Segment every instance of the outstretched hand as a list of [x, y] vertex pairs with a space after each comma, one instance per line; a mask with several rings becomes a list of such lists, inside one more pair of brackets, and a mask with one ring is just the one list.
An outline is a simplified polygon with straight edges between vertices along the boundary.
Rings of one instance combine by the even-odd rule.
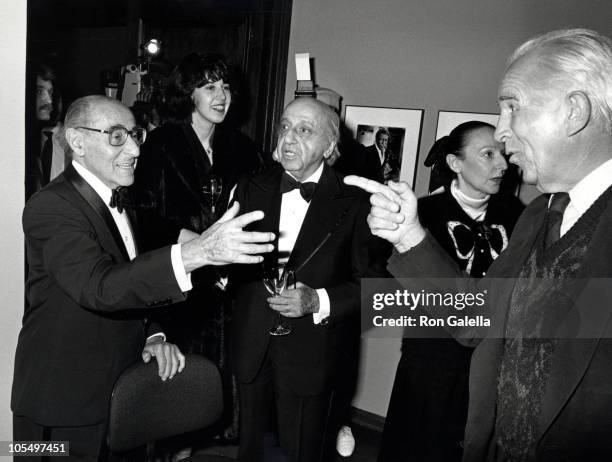
[[182, 257], [186, 272], [188, 273], [202, 266], [209, 265], [221, 266], [234, 263], [247, 264], [258, 263], [263, 261], [262, 253], [267, 253], [273, 251], [273, 246], [270, 242], [274, 240], [274, 233], [268, 232], [254, 232], [244, 231], [243, 228], [251, 223], [262, 219], [265, 214], [261, 211], [255, 211], [238, 216], [239, 206], [237, 201], [221, 218], [201, 234], [198, 238], [190, 240], [182, 245]]
[[350, 174], [343, 180], [346, 184], [358, 187], [372, 194], [370, 201], [372, 206], [367, 219], [372, 234], [382, 238], [393, 244], [399, 252], [405, 252], [422, 241], [425, 235], [425, 231], [418, 220], [417, 209], [417, 199], [409, 185], [404, 182], [397, 182], [389, 181], [388, 185], [384, 185], [372, 180]]

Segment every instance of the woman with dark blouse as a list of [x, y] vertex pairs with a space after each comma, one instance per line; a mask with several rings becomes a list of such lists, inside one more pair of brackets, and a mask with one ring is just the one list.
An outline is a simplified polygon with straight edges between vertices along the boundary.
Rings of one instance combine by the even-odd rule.
[[[253, 173], [260, 168], [260, 156], [252, 141], [236, 130], [223, 124], [232, 103], [231, 76], [224, 59], [215, 55], [194, 53], [185, 57], [172, 76], [172, 82], [166, 90], [164, 112], [170, 121], [152, 132], [142, 147], [136, 170], [133, 190], [138, 209], [140, 249], [148, 250], [177, 242], [182, 229], [202, 233], [226, 211], [230, 193], [242, 175]], [[192, 273], [193, 288], [180, 308], [162, 319], [166, 333], [183, 351], [203, 354], [213, 360], [220, 368], [225, 381], [226, 411], [225, 425], [232, 430], [228, 436], [235, 436], [237, 417], [232, 411], [238, 405], [231, 400], [235, 394], [227, 363], [227, 330], [230, 314], [230, 303], [226, 296], [223, 270], [208, 266]], [[221, 179], [221, 194], [217, 199], [210, 194], [210, 178]]]
[[[443, 180], [444, 191], [420, 199], [418, 203], [419, 219], [465, 273], [478, 278], [484, 276], [490, 265], [508, 245], [508, 240], [516, 222], [524, 207], [517, 197], [499, 193], [501, 183], [507, 168], [503, 145], [494, 139], [494, 126], [481, 122], [473, 121], [460, 124], [449, 135], [437, 140], [427, 156], [426, 165], [432, 165]], [[378, 462], [413, 461], [461, 461], [463, 434], [467, 417], [469, 368], [472, 350], [461, 345], [449, 337], [440, 339], [404, 339], [384, 429]]]

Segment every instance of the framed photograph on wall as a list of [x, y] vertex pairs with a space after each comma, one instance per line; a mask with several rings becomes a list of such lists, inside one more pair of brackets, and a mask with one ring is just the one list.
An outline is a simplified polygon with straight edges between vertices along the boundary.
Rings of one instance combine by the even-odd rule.
[[480, 121], [488, 123], [496, 127], [499, 116], [499, 114], [481, 113], [446, 111], [440, 110], [438, 114], [436, 134], [435, 141], [442, 137], [448, 135], [454, 128], [462, 123], [470, 121]]
[[381, 173], [384, 180], [402, 180], [414, 187], [416, 176], [419, 147], [424, 111], [419, 109], [409, 109], [357, 106], [347, 105], [345, 111], [345, 125], [353, 135], [354, 139], [371, 150], [373, 154], [381, 157]]

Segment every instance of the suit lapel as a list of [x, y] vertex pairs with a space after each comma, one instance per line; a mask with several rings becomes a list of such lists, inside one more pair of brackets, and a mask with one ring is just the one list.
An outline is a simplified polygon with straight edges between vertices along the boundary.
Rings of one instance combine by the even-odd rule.
[[[267, 173], [260, 177], [256, 177], [251, 180], [256, 187], [250, 189], [252, 196], [248, 198], [247, 211], [256, 210], [262, 210], [264, 213], [264, 219], [254, 223], [251, 228], [259, 231], [274, 232], [276, 236], [274, 244], [276, 250], [278, 246], [280, 210], [282, 196], [279, 192], [281, 175], [284, 171], [280, 168], [272, 168]], [[267, 259], [277, 259], [278, 255], [276, 251], [264, 257]]]
[[[486, 276], [496, 282], [487, 288], [491, 297], [491, 329], [487, 333], [487, 338], [482, 341], [472, 356], [472, 364], [478, 362], [478, 366], [470, 369], [470, 399], [480, 404], [471, 407], [468, 419], [468, 426], [472, 435], [477, 435], [474, 441], [481, 441], [484, 448], [489, 444], [495, 424], [498, 374], [504, 351], [504, 342], [507, 316], [515, 281], [530, 253], [544, 219], [543, 207], [547, 206], [544, 197], [541, 205], [535, 203], [525, 210], [519, 221], [510, 240], [510, 245], [492, 265]], [[471, 447], [473, 441], [468, 441], [467, 453], [479, 450]], [[484, 433], [483, 429], [491, 429], [490, 433]]]
[[106, 225], [120, 253], [126, 261], [130, 261], [127, 251], [115, 222], [109, 210], [100, 197], [95, 191], [76, 171], [72, 165], [69, 165], [64, 172], [65, 177], [68, 181], [77, 191], [103, 221]]
[[541, 201], [540, 204], [535, 204], [525, 209], [519, 220], [520, 225], [517, 223], [511, 238], [509, 247], [504, 251], [498, 259], [493, 262], [487, 274], [490, 277], [518, 277], [525, 262], [529, 256], [539, 232], [544, 223], [547, 199], [543, 196], [534, 200]]
[[600, 219], [585, 256], [581, 274], [575, 279], [586, 283], [576, 300], [574, 307], [576, 316], [566, 316], [558, 331], [559, 342], [553, 354], [550, 376], [543, 402], [539, 425], [540, 437], [545, 433], [570, 398], [584, 376], [594, 353], [610, 322], [612, 311], [604, 301], [612, 299], [612, 289], [608, 281], [612, 274], [612, 247], [609, 243], [609, 231], [612, 224], [612, 206], [609, 202]]
[[[140, 245], [138, 235], [139, 237], [139, 225], [138, 214], [133, 206], [125, 209], [129, 219], [129, 222], [132, 234], [132, 238], [137, 256], [140, 252]], [[134, 200], [132, 198], [129, 203], [134, 204]], [[131, 196], [131, 190], [130, 193]]]
[[[516, 280], [511, 278], [518, 278], [523, 266], [528, 259], [544, 221], [545, 214], [540, 206], [536, 206], [525, 210], [520, 219], [524, 226], [515, 226], [515, 232], [512, 236], [510, 245], [498, 259], [494, 261], [488, 272], [488, 277], [497, 278], [495, 284], [496, 300], [500, 300], [493, 305], [509, 307]], [[507, 310], [495, 310], [493, 314], [494, 322], [492, 322], [491, 338], [504, 339], [508, 312]], [[499, 358], [501, 362], [501, 353]]]
[[333, 232], [356, 197], [346, 193], [338, 178], [330, 167], [325, 166], [300, 230], [288, 263], [289, 268], [299, 269], [303, 266], [313, 253], [317, 252], [324, 242]]

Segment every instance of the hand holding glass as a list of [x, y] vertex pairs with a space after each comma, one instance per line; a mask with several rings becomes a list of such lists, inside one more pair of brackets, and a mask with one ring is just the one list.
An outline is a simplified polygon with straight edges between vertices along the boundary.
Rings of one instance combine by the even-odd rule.
[[[293, 272], [287, 270], [284, 264], [277, 264], [265, 267], [264, 266], [263, 282], [266, 289], [271, 295], [276, 296], [281, 295], [287, 286], [288, 283], [294, 279]], [[282, 336], [291, 333], [291, 328], [285, 321], [283, 316], [277, 311], [276, 316], [275, 323], [269, 332], [272, 336]]]

